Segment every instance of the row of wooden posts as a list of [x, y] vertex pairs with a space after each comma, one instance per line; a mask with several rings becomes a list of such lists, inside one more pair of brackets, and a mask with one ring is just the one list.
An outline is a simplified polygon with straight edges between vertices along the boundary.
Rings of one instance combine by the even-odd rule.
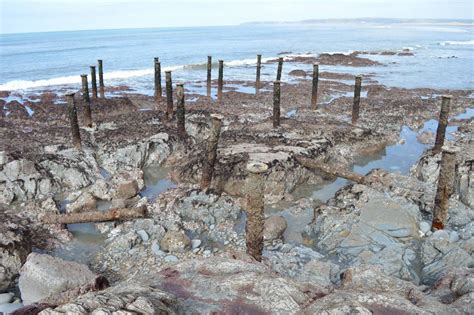
[[[448, 218], [449, 199], [454, 191], [454, 184], [456, 160], [456, 155], [454, 150], [444, 147], [446, 128], [448, 124], [451, 97], [443, 95], [435, 144], [432, 150], [434, 154], [442, 152], [442, 156], [437, 190], [436, 194], [432, 225], [433, 230], [443, 229]], [[247, 252], [257, 260], [261, 260], [263, 245], [264, 207], [264, 174], [268, 168], [267, 164], [250, 162], [247, 166], [249, 177], [245, 197], [245, 209], [247, 213], [246, 236]], [[200, 186], [202, 190], [206, 190], [210, 187], [213, 176], [215, 163], [217, 159], [217, 150], [222, 124], [223, 115], [211, 114], [212, 120], [206, 155], [204, 162]], [[176, 113], [178, 136], [182, 139], [186, 137], [185, 122], [184, 83], [176, 83], [177, 109]], [[78, 150], [82, 148], [74, 96], [74, 92], [66, 94], [68, 106], [68, 113], [71, 125], [73, 144]], [[277, 79], [274, 83], [273, 98], [273, 126], [277, 128], [280, 124], [280, 83], [283, 61], [280, 57], [278, 64]], [[324, 165], [305, 166], [362, 183], [368, 183], [363, 176], [345, 171], [338, 172]], [[87, 75], [82, 75], [82, 96], [85, 107], [85, 125], [91, 127], [92, 123]], [[167, 118], [171, 120], [173, 116], [173, 96], [171, 71], [166, 71]], [[359, 114], [359, 108], [362, 77], [356, 76], [352, 117], [352, 123], [356, 124]], [[159, 59], [155, 57], [155, 97], [157, 101], [161, 101], [161, 67]], [[319, 71], [319, 66], [315, 63], [313, 70], [312, 98], [311, 103], [312, 107], [316, 109]], [[96, 214], [96, 218], [102, 219], [127, 218], [136, 218], [125, 209], [120, 217], [115, 208], [114, 213], [102, 214]], [[223, 61], [219, 59], [218, 90], [218, 99], [222, 100], [223, 72]], [[210, 95], [211, 87], [211, 79], [212, 57], [209, 55], [207, 67], [207, 94]], [[99, 75], [100, 97], [104, 98], [103, 69], [103, 62], [99, 59]], [[97, 99], [97, 91], [95, 71], [95, 66], [91, 66], [92, 90], [92, 97]], [[261, 55], [257, 55], [256, 89], [260, 86], [260, 77]], [[59, 218], [55, 217], [46, 222], [53, 223], [70, 222], [71, 218]], [[140, 210], [139, 216], [143, 216], [144, 212]]]

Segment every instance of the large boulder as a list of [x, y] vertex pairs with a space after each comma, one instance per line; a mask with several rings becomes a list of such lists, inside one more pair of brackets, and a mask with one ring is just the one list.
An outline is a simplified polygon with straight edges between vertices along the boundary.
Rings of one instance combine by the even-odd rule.
[[19, 288], [21, 293], [21, 297], [25, 305], [31, 304], [39, 301], [52, 295], [60, 293], [67, 290], [72, 289], [91, 282], [97, 277], [87, 266], [71, 261], [66, 261], [60, 258], [54, 257], [44, 254], [31, 253], [28, 257], [26, 262], [21, 269], [19, 281]]
[[13, 285], [19, 273], [21, 267], [25, 261], [28, 255], [31, 251], [30, 234], [27, 228], [27, 223], [19, 217], [0, 212], [0, 293], [5, 291], [8, 288]]

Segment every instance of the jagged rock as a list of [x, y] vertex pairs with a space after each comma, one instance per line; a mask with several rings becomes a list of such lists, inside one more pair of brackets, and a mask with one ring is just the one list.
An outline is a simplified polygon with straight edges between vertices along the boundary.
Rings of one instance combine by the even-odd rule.
[[30, 235], [27, 222], [16, 216], [7, 214], [0, 211], [0, 292], [4, 292], [8, 287], [12, 286], [18, 275], [21, 267], [26, 260], [27, 256], [31, 251]]
[[97, 276], [89, 270], [87, 266], [75, 262], [62, 260], [63, 259], [43, 254], [31, 253], [28, 257], [20, 272], [19, 285], [22, 300], [25, 305], [31, 304], [47, 297], [82, 285], [93, 281]]
[[284, 217], [280, 216], [271, 216], [265, 220], [263, 234], [264, 240], [273, 240], [281, 238], [287, 227], [287, 223]]
[[183, 252], [189, 249], [191, 245], [191, 241], [188, 236], [185, 235], [184, 232], [178, 231], [168, 231], [161, 240], [160, 247], [164, 250], [170, 252]]
[[135, 180], [131, 180], [131, 181], [120, 183], [118, 186], [117, 192], [115, 197], [121, 199], [128, 199], [133, 197], [137, 195], [139, 191], [139, 187], [137, 181]]
[[96, 198], [91, 194], [87, 192], [83, 192], [73, 203], [67, 205], [66, 208], [66, 212], [69, 213], [82, 212], [91, 211], [96, 209], [97, 203]]

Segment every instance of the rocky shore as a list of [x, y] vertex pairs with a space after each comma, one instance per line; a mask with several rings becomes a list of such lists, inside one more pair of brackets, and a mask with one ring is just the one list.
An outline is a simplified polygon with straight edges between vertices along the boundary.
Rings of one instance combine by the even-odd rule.
[[[321, 71], [318, 108], [310, 109], [311, 81], [299, 69], [297, 83], [282, 83], [281, 127], [273, 128], [271, 82], [263, 82], [259, 94], [242, 93], [230, 88], [225, 90], [222, 105], [210, 97], [186, 93], [186, 139], [179, 138], [175, 120], [166, 120], [166, 99], [157, 105], [152, 97], [130, 93], [111, 98], [92, 100], [93, 128], [80, 127], [83, 150], [73, 148], [63, 95], [46, 92], [33, 101], [29, 95], [22, 95], [23, 102], [0, 100], [0, 129], [3, 136], [0, 147], [0, 311], [18, 314], [209, 314], [213, 313], [236, 314], [298, 313], [309, 314], [471, 314], [474, 303], [474, 198], [473, 91], [389, 88], [378, 83], [373, 75], [364, 76], [360, 117], [356, 125], [351, 123], [353, 75]], [[409, 146], [403, 132], [407, 128], [415, 134], [413, 141], [424, 149], [408, 173], [392, 172], [393, 163], [363, 175], [374, 180], [367, 184], [347, 182], [326, 200], [295, 193], [304, 186], [324, 188], [334, 183], [335, 178], [325, 173], [307, 169], [296, 157], [303, 157], [342, 169], [350, 169], [357, 161], [377, 159], [386, 155], [388, 147]], [[441, 156], [431, 151], [435, 136], [426, 127], [427, 122], [438, 119], [442, 94], [452, 94], [447, 143], [458, 150], [456, 157], [455, 191], [449, 202], [449, 219], [443, 230], [431, 231], [431, 224]], [[245, 166], [250, 161], [266, 163], [264, 198], [266, 209], [263, 260], [258, 262], [246, 254], [244, 197], [247, 177]], [[146, 206], [147, 217], [128, 221], [77, 225], [44, 224], [41, 219], [46, 215]], [[211, 113], [224, 117], [211, 189], [203, 191], [199, 188], [211, 124]], [[294, 58], [284, 62], [334, 64], [357, 67], [380, 65], [364, 56], [383, 52], [356, 52], [350, 55], [329, 55]], [[84, 104], [78, 92], [76, 96], [79, 119], [83, 118]], [[225, 84], [253, 87], [254, 82], [232, 81]], [[288, 232], [299, 234], [301, 242], [289, 241]], [[408, 59], [411, 52], [402, 51], [393, 53]], [[286, 213], [302, 221], [298, 227]], [[119, 93], [128, 87], [109, 87]], [[271, 207], [284, 209], [288, 212], [269, 211]], [[2, 98], [15, 93], [4, 91]], [[35, 111], [30, 115], [25, 106]]]

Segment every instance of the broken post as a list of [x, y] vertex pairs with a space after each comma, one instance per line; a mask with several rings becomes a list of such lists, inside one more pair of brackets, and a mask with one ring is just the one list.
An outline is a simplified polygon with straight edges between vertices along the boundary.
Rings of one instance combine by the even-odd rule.
[[432, 231], [444, 229], [447, 222], [448, 217], [449, 201], [450, 197], [454, 191], [454, 185], [456, 169], [456, 152], [453, 148], [443, 147], [439, 174], [438, 179], [438, 184], [435, 199], [435, 203], [433, 212]]
[[303, 166], [308, 169], [321, 171], [329, 175], [342, 178], [361, 184], [370, 184], [369, 179], [366, 177], [350, 171], [342, 169], [334, 165], [325, 164], [320, 162], [315, 161], [311, 159], [300, 156], [296, 156], [296, 161]]
[[278, 59], [278, 63], [277, 74], [276, 80], [279, 81], [281, 80], [282, 72], [283, 61], [283, 57], [281, 57]]
[[362, 77], [360, 76], [356, 76], [355, 81], [354, 98], [352, 112], [352, 124], [356, 124], [359, 117], [360, 99], [361, 87]]
[[146, 206], [143, 206], [135, 208], [115, 209], [111, 209], [106, 211], [96, 211], [76, 213], [58, 214], [47, 214], [41, 218], [43, 223], [50, 224], [70, 224], [81, 223], [104, 222], [119, 220], [130, 220], [138, 218], [143, 218], [146, 214]]
[[[155, 95], [155, 100], [157, 103], [161, 101], [162, 94], [161, 79], [161, 64], [158, 58], [156, 57], [155, 56], [154, 63], [154, 75]], [[158, 107], [158, 103], [156, 107], [157, 109]]]
[[75, 93], [73, 92], [68, 92], [67, 94], [66, 92], [67, 106], [67, 110], [70, 121], [71, 127], [72, 140], [73, 144], [76, 148], [76, 149], [80, 150], [82, 149], [80, 132], [79, 127], [77, 116], [77, 112], [74, 97]]
[[434, 154], [441, 152], [441, 148], [443, 147], [445, 138], [446, 128], [447, 128], [449, 115], [450, 107], [451, 96], [445, 95], [446, 96], [442, 96], [442, 101], [438, 124], [437, 132], [436, 137], [435, 144], [432, 151]]
[[82, 86], [82, 97], [84, 105], [84, 117], [85, 115], [84, 121], [85, 125], [90, 128], [92, 127], [92, 119], [90, 101], [87, 76], [86, 74], [82, 74], [81, 76]]
[[273, 104], [273, 127], [275, 128], [279, 126], [280, 126], [280, 81], [274, 81], [274, 85]]
[[185, 103], [184, 88], [184, 84], [179, 82], [176, 86], [177, 104], [177, 125], [178, 137], [183, 140], [186, 136], [185, 123]]
[[210, 97], [211, 95], [211, 89], [212, 71], [212, 56], [208, 56], [207, 63], [207, 96]]
[[260, 92], [259, 91], [260, 85], [261, 65], [261, 59], [262, 55], [258, 54], [257, 57], [256, 75], [256, 81], [255, 85], [256, 89], [256, 93]]
[[173, 93], [172, 82], [171, 71], [167, 71], [165, 72], [166, 82], [166, 88], [167, 106], [167, 110], [166, 112], [168, 121], [169, 120], [171, 120], [173, 116]]
[[99, 83], [99, 88], [100, 96], [101, 98], [105, 98], [105, 91], [103, 73], [103, 62], [102, 60], [98, 60], [98, 65]]
[[264, 163], [254, 162], [249, 162], [246, 167], [248, 174], [248, 180], [247, 178], [244, 206], [247, 214], [246, 225], [246, 241], [247, 253], [258, 261], [261, 261], [262, 257], [263, 245], [264, 213], [264, 178], [263, 174], [268, 170], [268, 166]]
[[90, 66], [91, 74], [91, 80], [92, 92], [92, 96], [93, 98], [97, 98], [98, 97], [97, 92], [96, 72], [96, 67], [94, 66]]
[[218, 103], [222, 103], [223, 85], [223, 72], [224, 62], [223, 60], [219, 60], [218, 80], [218, 96], [217, 94], [218, 99]]
[[209, 138], [208, 139], [207, 153], [207, 157], [204, 162], [202, 175], [200, 187], [201, 187], [201, 190], [205, 190], [210, 187], [214, 171], [214, 168], [217, 157], [217, 153], [218, 143], [222, 125], [223, 115], [213, 114], [211, 116], [212, 120]]
[[319, 65], [317, 64], [313, 64], [313, 68], [312, 85], [312, 91], [311, 106], [313, 110], [316, 110], [317, 108], [318, 91], [319, 71]]

